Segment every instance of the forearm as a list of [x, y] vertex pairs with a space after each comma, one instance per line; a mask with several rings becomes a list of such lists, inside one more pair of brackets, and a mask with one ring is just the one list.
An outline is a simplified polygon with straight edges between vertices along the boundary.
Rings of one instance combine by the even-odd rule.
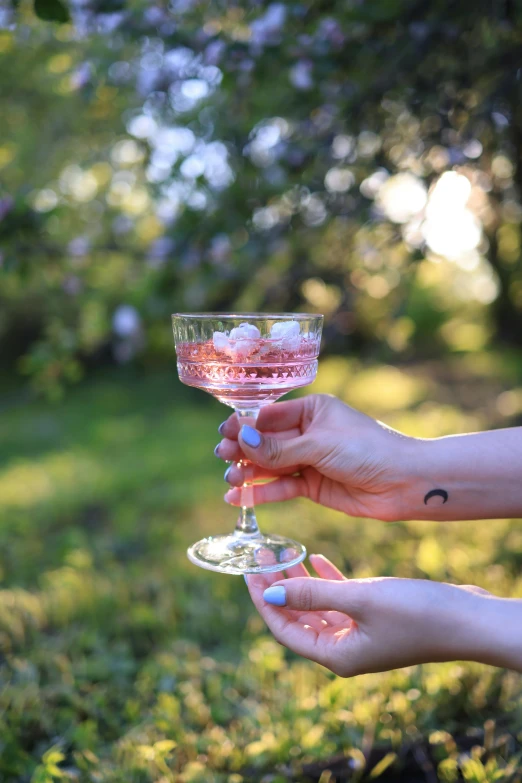
[[406, 519], [455, 520], [460, 519], [484, 519], [504, 517], [522, 517], [522, 428], [512, 428], [497, 431], [445, 437], [431, 440], [412, 439], [405, 444], [405, 477], [401, 494], [401, 518]]

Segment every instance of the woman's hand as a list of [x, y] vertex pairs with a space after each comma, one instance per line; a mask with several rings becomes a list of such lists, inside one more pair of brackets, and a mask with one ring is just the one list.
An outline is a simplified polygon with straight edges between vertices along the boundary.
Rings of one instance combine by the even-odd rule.
[[477, 587], [398, 578], [348, 579], [328, 560], [318, 554], [309, 558], [320, 579], [311, 579], [303, 564], [288, 570], [289, 578], [281, 580], [280, 575], [248, 575], [247, 582], [252, 600], [277, 641], [302, 656], [321, 664], [336, 674], [346, 677], [435, 661], [473, 660], [522, 670], [522, 602], [497, 598]]
[[[415, 441], [355, 410], [330, 395], [312, 395], [302, 398], [261, 408], [255, 429], [247, 427], [240, 428], [238, 417], [234, 414], [220, 426], [220, 432], [224, 437], [214, 453], [224, 460], [236, 462], [246, 458], [255, 464], [254, 480], [272, 480], [254, 487], [254, 504], [289, 500], [299, 495], [354, 516], [372, 517], [388, 521], [402, 518], [402, 498], [407, 481], [408, 446]], [[234, 464], [226, 472], [225, 479], [236, 488], [229, 491], [224, 498], [233, 505], [240, 505], [240, 488], [245, 479], [244, 469]]]
[[[254, 487], [254, 500], [256, 504], [286, 500], [299, 496], [307, 497], [318, 503], [344, 512], [352, 516], [371, 517], [387, 521], [409, 519], [456, 520], [522, 516], [522, 427], [424, 440], [408, 437], [361, 413], [328, 395], [311, 395], [296, 400], [269, 405], [261, 409], [255, 429], [244, 425], [241, 429], [235, 413], [219, 429], [224, 438], [216, 449], [216, 455], [229, 462], [247, 459], [254, 464], [254, 480], [269, 481]], [[224, 498], [233, 505], [240, 505], [240, 487], [245, 479], [244, 469], [232, 465], [224, 476], [233, 487]]]

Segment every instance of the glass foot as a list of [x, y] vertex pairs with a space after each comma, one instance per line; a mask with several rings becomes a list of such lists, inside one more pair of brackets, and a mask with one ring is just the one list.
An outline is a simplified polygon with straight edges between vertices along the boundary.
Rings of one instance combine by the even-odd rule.
[[201, 540], [190, 547], [187, 551], [187, 556], [192, 563], [206, 569], [229, 574], [255, 574], [282, 571], [303, 561], [306, 556], [306, 547], [291, 539], [275, 535], [259, 535], [250, 536], [238, 533], [233, 533], [226, 535], [212, 536]]

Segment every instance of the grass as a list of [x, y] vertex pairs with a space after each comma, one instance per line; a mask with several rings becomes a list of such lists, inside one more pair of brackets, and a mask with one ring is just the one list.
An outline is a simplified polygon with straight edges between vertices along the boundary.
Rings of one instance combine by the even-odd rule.
[[[143, 376], [130, 372], [101, 377], [71, 392], [64, 403], [56, 407], [4, 393], [0, 400], [0, 646], [4, 660], [0, 672], [0, 781], [7, 783], [71, 780], [83, 783], [142, 783], [330, 781], [520, 781], [522, 735], [521, 684], [519, 675], [473, 664], [449, 663], [342, 680], [285, 652], [266, 633], [251, 605], [242, 579], [203, 572], [186, 561], [185, 547], [199, 536], [231, 528], [235, 512], [221, 503], [223, 466], [211, 454], [225, 409], [204, 395], [180, 387], [172, 373]], [[296, 535], [313, 551], [325, 552], [350, 575], [389, 574], [476, 583], [502, 595], [522, 596], [522, 527], [518, 521], [389, 524], [354, 519], [300, 501], [261, 510], [260, 518], [264, 528]], [[428, 436], [519, 422], [522, 405], [520, 358], [485, 354], [399, 369], [335, 359], [325, 360], [315, 389], [333, 392], [410, 433]]]

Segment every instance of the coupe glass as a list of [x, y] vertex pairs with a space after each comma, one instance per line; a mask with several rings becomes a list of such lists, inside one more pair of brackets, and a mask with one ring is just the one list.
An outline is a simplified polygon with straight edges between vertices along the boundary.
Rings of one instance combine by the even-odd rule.
[[[316, 377], [323, 319], [323, 315], [242, 313], [236, 314], [192, 313], [172, 315], [172, 319], [179, 377], [183, 383], [206, 391], [237, 412], [241, 422], [254, 426], [261, 407], [277, 400], [287, 392], [312, 383]], [[231, 574], [259, 573], [280, 571], [300, 562], [306, 557], [306, 548], [295, 540], [275, 535], [262, 535], [259, 529], [253, 505], [253, 465], [243, 460], [246, 479], [241, 491], [241, 507], [235, 530], [228, 534], [211, 536], [192, 545], [186, 554], [193, 563], [206, 569]]]

